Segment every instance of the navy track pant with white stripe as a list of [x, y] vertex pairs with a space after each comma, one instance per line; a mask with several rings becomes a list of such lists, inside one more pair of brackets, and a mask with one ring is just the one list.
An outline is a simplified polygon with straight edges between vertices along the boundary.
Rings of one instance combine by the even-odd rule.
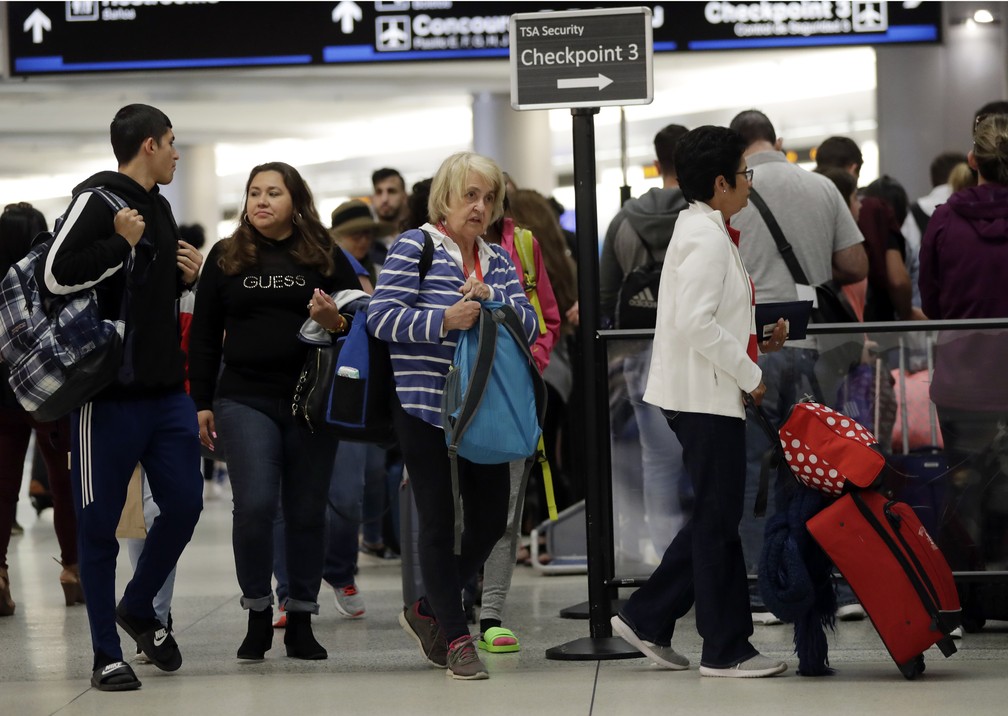
[[155, 503], [160, 510], [147, 535], [145, 547], [123, 597], [126, 612], [136, 617], [154, 618], [153, 599], [190, 540], [202, 508], [202, 483], [196, 412], [192, 399], [182, 391], [150, 398], [92, 401], [71, 414], [71, 472], [78, 523], [79, 563], [97, 665], [100, 655], [115, 660], [123, 658], [115, 621], [115, 569], [119, 545], [115, 533], [126, 498], [128, 482], [138, 462], [144, 468]]

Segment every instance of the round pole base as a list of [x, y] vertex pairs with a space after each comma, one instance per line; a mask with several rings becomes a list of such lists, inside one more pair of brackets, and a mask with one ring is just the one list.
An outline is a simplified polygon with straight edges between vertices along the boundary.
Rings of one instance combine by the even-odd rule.
[[546, 659], [557, 660], [580, 661], [595, 661], [636, 658], [643, 658], [644, 654], [632, 647], [619, 637], [584, 637], [547, 649], [545, 653]]

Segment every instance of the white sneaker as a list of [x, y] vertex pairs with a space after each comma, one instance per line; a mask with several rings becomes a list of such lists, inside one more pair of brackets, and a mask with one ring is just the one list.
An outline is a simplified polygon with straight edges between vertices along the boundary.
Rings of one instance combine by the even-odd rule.
[[620, 616], [616, 615], [611, 618], [611, 624], [614, 632], [632, 646], [650, 658], [654, 663], [663, 668], [671, 670], [683, 670], [688, 668], [689, 662], [687, 658], [677, 652], [670, 646], [663, 646], [641, 639], [634, 631]]
[[787, 664], [762, 655], [757, 653], [756, 655], [742, 662], [731, 667], [710, 667], [701, 665], [699, 671], [702, 676], [730, 678], [758, 678], [772, 676], [787, 671]]
[[866, 618], [866, 613], [863, 607], [858, 603], [841, 605], [837, 610], [836, 617], [841, 621], [859, 621]]
[[753, 611], [751, 614], [753, 625], [759, 625], [770, 626], [783, 624], [782, 620], [772, 612], [768, 610], [766, 611]]

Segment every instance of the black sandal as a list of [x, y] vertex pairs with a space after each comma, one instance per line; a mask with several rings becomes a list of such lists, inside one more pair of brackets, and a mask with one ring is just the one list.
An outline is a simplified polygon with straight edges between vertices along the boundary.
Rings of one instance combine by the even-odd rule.
[[116, 691], [135, 690], [140, 688], [142, 684], [128, 664], [122, 661], [116, 661], [95, 669], [91, 679], [91, 685], [101, 691]]

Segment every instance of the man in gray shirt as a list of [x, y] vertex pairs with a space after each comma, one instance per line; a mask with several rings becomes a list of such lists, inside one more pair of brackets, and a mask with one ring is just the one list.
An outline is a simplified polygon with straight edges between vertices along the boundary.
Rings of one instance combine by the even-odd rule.
[[[862, 237], [844, 198], [829, 179], [791, 164], [780, 150], [781, 144], [769, 119], [756, 109], [738, 113], [729, 126], [743, 135], [748, 147], [745, 153], [747, 164], [754, 172], [752, 187], [760, 193], [781, 229], [812, 286], [834, 279], [840, 285], [862, 280], [867, 275], [868, 263]], [[780, 352], [758, 356], [768, 390], [761, 407], [777, 428], [793, 405], [807, 392], [819, 400], [829, 400], [833, 370], [823, 369], [831, 356], [822, 339], [790, 342]], [[804, 300], [759, 210], [751, 203], [731, 219], [732, 226], [741, 232], [739, 251], [755, 285], [757, 303]], [[762, 456], [770, 444], [751, 419], [747, 424], [747, 507], [755, 501]], [[763, 519], [758, 520], [747, 510], [740, 527], [748, 574], [756, 574], [763, 542]], [[757, 589], [750, 590], [755, 622], [769, 623]], [[785, 483], [774, 486], [778, 502]]]

